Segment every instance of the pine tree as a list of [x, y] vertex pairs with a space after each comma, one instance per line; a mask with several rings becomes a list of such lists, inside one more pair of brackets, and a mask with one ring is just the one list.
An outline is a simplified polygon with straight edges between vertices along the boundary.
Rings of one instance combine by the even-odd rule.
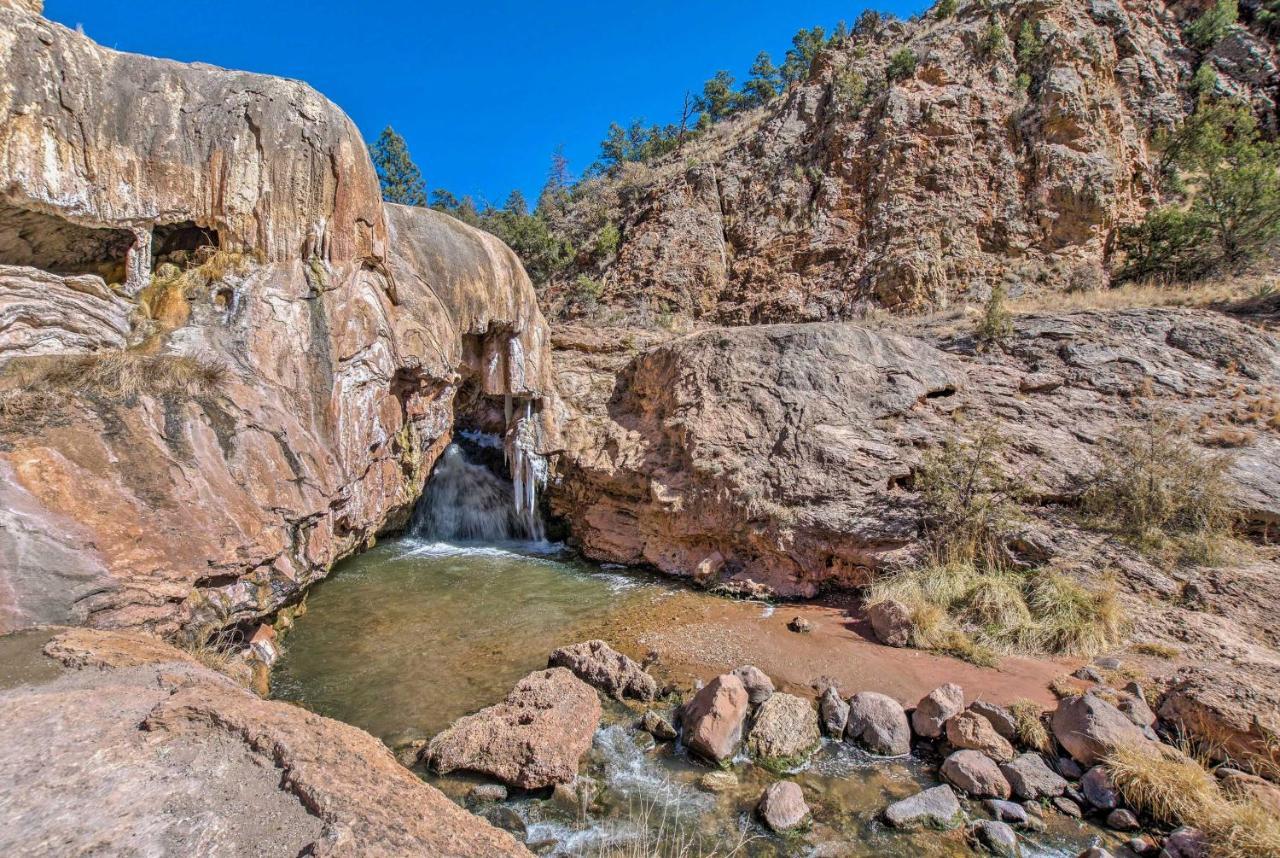
[[786, 84], [798, 82], [807, 78], [814, 60], [821, 49], [828, 44], [824, 30], [820, 25], [809, 29], [802, 29], [793, 36], [793, 46], [787, 53], [782, 69], [783, 78]]
[[705, 82], [702, 95], [697, 98], [697, 110], [712, 121], [720, 121], [736, 111], [740, 103], [740, 97], [734, 91], [734, 77], [727, 71], [722, 70], [717, 72], [713, 78]]
[[385, 128], [372, 148], [371, 154], [384, 199], [389, 202], [412, 206], [427, 206], [425, 183], [418, 167], [411, 158], [405, 140], [390, 125]]
[[767, 103], [778, 93], [781, 81], [779, 69], [773, 64], [771, 57], [767, 52], [760, 52], [750, 69], [750, 76], [744, 85], [744, 97], [749, 106], [760, 106]]
[[536, 211], [544, 216], [549, 216], [554, 213], [563, 212], [567, 207], [572, 179], [569, 171], [568, 160], [563, 151], [563, 146], [558, 146], [553, 153], [547, 180], [539, 196]]

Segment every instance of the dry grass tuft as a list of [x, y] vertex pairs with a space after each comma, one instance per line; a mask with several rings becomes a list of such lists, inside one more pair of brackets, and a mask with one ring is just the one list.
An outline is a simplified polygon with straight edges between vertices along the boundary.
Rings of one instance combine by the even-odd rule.
[[[703, 837], [695, 830], [694, 818], [677, 803], [673, 806], [648, 800], [639, 804], [629, 803], [626, 818], [619, 827], [626, 835], [623, 843], [609, 842], [598, 845], [589, 854], [594, 858], [732, 858], [745, 853], [750, 843], [758, 838], [741, 829], [735, 842], [717, 846], [709, 851], [702, 845]], [[590, 822], [584, 818], [581, 823], [586, 825]]]
[[1167, 746], [1148, 745], [1119, 748], [1105, 760], [1114, 783], [1129, 804], [1166, 824], [1194, 826], [1204, 832], [1213, 843], [1213, 854], [1233, 858], [1280, 858], [1280, 819], [1253, 800], [1229, 798], [1223, 794], [1215, 777], [1200, 763], [1182, 752]]
[[1080, 694], [1080, 690], [1070, 676], [1066, 675], [1062, 675], [1053, 679], [1047, 686], [1053, 695], [1060, 700]]
[[231, 667], [238, 660], [240, 648], [243, 642], [238, 631], [213, 625], [205, 625], [191, 632], [182, 645], [182, 649], [203, 665], [218, 672], [228, 675], [232, 674]]
[[1009, 311], [1016, 314], [1043, 312], [1065, 312], [1081, 310], [1110, 310], [1164, 307], [1202, 307], [1244, 299], [1256, 292], [1258, 278], [1221, 278], [1181, 284], [1163, 284], [1154, 282], [1131, 282], [1116, 288], [1099, 288], [1065, 292], [1050, 292], [1017, 298], [1008, 303]]
[[1129, 427], [1102, 441], [1100, 448], [1101, 466], [1092, 485], [1083, 498], [1085, 510], [1097, 526], [1116, 531], [1130, 538], [1137, 547], [1149, 553], [1179, 561], [1200, 564], [1218, 562], [1226, 551], [1237, 516], [1229, 500], [1225, 474], [1231, 463], [1230, 455], [1207, 453], [1189, 440], [1191, 434], [1181, 422], [1157, 415], [1141, 425]]
[[1013, 701], [1007, 708], [1014, 720], [1018, 739], [1024, 745], [1045, 754], [1050, 753], [1053, 749], [1052, 739], [1042, 719], [1043, 712], [1040, 706], [1034, 702], [1025, 698]]
[[1181, 656], [1181, 650], [1177, 647], [1168, 644], [1157, 642], [1142, 642], [1134, 645], [1133, 650], [1139, 654], [1151, 656], [1167, 660], [1174, 660]]
[[107, 351], [81, 355], [61, 355], [12, 358], [0, 374], [0, 423], [12, 425], [19, 422], [40, 419], [70, 396], [81, 395], [118, 402], [133, 402], [139, 395], [192, 397], [215, 392], [227, 382], [228, 370], [222, 362], [186, 355], [153, 355], [127, 351]]

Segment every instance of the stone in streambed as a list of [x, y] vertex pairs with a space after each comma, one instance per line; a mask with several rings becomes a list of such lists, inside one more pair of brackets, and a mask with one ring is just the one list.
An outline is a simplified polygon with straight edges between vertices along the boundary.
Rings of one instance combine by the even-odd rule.
[[734, 773], [727, 771], [712, 771], [701, 776], [697, 782], [698, 787], [704, 791], [717, 794], [729, 791], [738, 786], [739, 781]]
[[972, 833], [978, 844], [988, 853], [1006, 858], [1016, 858], [1020, 853], [1017, 835], [1009, 825], [998, 821], [982, 821], [975, 824]]
[[757, 761], [770, 768], [788, 767], [800, 763], [820, 742], [817, 714], [809, 701], [784, 693], [774, 693], [758, 708], [747, 742], [748, 750]]
[[1008, 799], [1011, 792], [1009, 783], [1000, 770], [996, 763], [978, 751], [970, 750], [959, 750], [948, 756], [941, 765], [940, 774], [944, 780], [971, 796], [980, 798], [985, 797]]
[[1021, 800], [1038, 800], [1062, 795], [1067, 787], [1067, 781], [1050, 768], [1039, 754], [1027, 751], [999, 767], [1011, 786], [1014, 795]]
[[911, 715], [911, 724], [916, 734], [926, 738], [936, 738], [942, 735], [945, 723], [964, 709], [964, 693], [962, 687], [954, 683], [948, 683], [933, 690], [921, 700]]
[[945, 729], [948, 741], [957, 748], [979, 751], [999, 762], [1008, 762], [1016, 756], [1012, 745], [996, 731], [991, 722], [981, 715], [973, 711], [965, 711], [948, 720]]
[[657, 694], [657, 682], [646, 673], [640, 664], [613, 649], [604, 640], [590, 640], [555, 650], [548, 659], [548, 667], [561, 667], [569, 669], [582, 680], [616, 698], [630, 697], [644, 701], [653, 700]]
[[1119, 806], [1120, 798], [1119, 794], [1111, 780], [1109, 773], [1103, 766], [1096, 766], [1087, 770], [1080, 781], [1080, 789], [1088, 803], [1099, 810], [1110, 810]]
[[792, 781], [781, 781], [770, 785], [764, 792], [757, 806], [757, 813], [770, 829], [778, 833], [785, 832], [798, 826], [803, 822], [810, 812], [800, 787]]
[[976, 701], [969, 705], [968, 709], [987, 719], [1001, 736], [1012, 743], [1018, 740], [1017, 728], [1016, 723], [1009, 711], [1001, 706], [984, 701]]
[[479, 784], [472, 788], [468, 794], [468, 798], [475, 802], [498, 802], [505, 801], [508, 797], [508, 790], [503, 784]]
[[819, 709], [820, 723], [824, 732], [832, 738], [843, 738], [848, 718], [849, 706], [841, 697], [837, 688], [829, 685], [823, 692], [819, 701]]
[[763, 704], [773, 694], [775, 689], [771, 679], [757, 667], [748, 665], [736, 668], [732, 672], [742, 683], [748, 694], [750, 705], [754, 707]]
[[723, 674], [714, 679], [695, 694], [682, 711], [682, 723], [685, 743], [693, 753], [715, 762], [720, 762], [733, 757], [740, 742], [749, 706], [748, 692], [739, 678], [732, 674]]
[[1122, 808], [1116, 808], [1109, 813], [1106, 819], [1106, 823], [1107, 827], [1113, 830], [1125, 832], [1134, 831], [1140, 827], [1139, 822], [1136, 816], [1132, 811]]
[[948, 829], [956, 827], [963, 820], [963, 812], [951, 787], [944, 784], [923, 791], [915, 795], [892, 804], [884, 811], [885, 820], [893, 827], [901, 829], [922, 828]]
[[1092, 694], [1087, 693], [1061, 699], [1051, 719], [1051, 726], [1054, 736], [1076, 761], [1085, 766], [1097, 765], [1108, 754], [1122, 746], [1131, 745], [1149, 746], [1150, 742], [1136, 725], [1123, 713], [1113, 705]]
[[589, 748], [601, 717], [601, 706], [596, 691], [562, 667], [532, 673], [521, 680], [503, 702], [462, 718], [431, 740], [424, 755], [429, 765], [442, 774], [459, 770], [479, 772], [524, 789], [536, 789], [572, 781], [577, 775], [579, 761]]
[[998, 821], [1019, 825], [1027, 824], [1028, 814], [1025, 808], [1016, 802], [999, 799], [988, 799], [983, 802], [984, 808]]
[[901, 705], [891, 697], [875, 692], [860, 692], [849, 699], [849, 713], [845, 731], [845, 740], [860, 744], [873, 753], [884, 756], [899, 756], [909, 753], [911, 732], [905, 711]]
[[678, 732], [669, 719], [656, 710], [647, 710], [641, 718], [640, 726], [657, 740], [664, 741], [673, 740], [678, 736]]

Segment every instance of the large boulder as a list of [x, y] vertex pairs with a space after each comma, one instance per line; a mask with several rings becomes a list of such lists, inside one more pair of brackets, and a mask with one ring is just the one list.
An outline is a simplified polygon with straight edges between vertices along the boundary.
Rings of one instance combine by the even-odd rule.
[[1086, 767], [1096, 765], [1109, 753], [1124, 745], [1146, 745], [1150, 742], [1133, 722], [1113, 705], [1092, 694], [1085, 694], [1063, 698], [1051, 718], [1051, 728], [1055, 737], [1074, 759]]
[[715, 762], [725, 761], [734, 755], [742, 738], [745, 720], [749, 710], [749, 695], [741, 680], [733, 674], [724, 674], [717, 677], [697, 692], [685, 706], [681, 714], [684, 742], [692, 752]]
[[637, 662], [614, 650], [604, 640], [591, 640], [555, 650], [549, 657], [548, 667], [566, 667], [581, 679], [615, 698], [631, 697], [644, 701], [653, 700], [657, 694], [657, 683]]
[[1008, 799], [1011, 793], [1010, 785], [995, 762], [978, 751], [970, 750], [960, 750], [952, 753], [944, 761], [940, 769], [941, 776], [949, 783], [967, 794], [976, 798], [989, 798]]
[[522, 789], [537, 789], [571, 781], [577, 776], [580, 759], [589, 749], [603, 710], [596, 692], [563, 667], [534, 672], [520, 680], [503, 702], [462, 718], [431, 740], [424, 754], [429, 765], [441, 774], [459, 770], [483, 773]]
[[785, 693], [773, 693], [757, 710], [747, 741], [747, 749], [757, 761], [772, 767], [789, 766], [798, 763], [820, 743], [818, 717], [810, 701]]
[[1010, 742], [999, 734], [988, 719], [974, 711], [968, 710], [953, 717], [946, 722], [945, 730], [947, 739], [953, 747], [979, 751], [999, 762], [1008, 762], [1014, 758], [1015, 752]]
[[889, 805], [884, 812], [885, 819], [892, 827], [902, 829], [925, 828], [945, 829], [957, 827], [963, 819], [964, 813], [951, 787], [944, 784], [923, 791], [912, 796]]
[[1179, 670], [1172, 685], [1162, 697], [1159, 708], [1160, 718], [1175, 725], [1186, 734], [1201, 740], [1219, 760], [1229, 759], [1267, 769], [1280, 766], [1280, 751], [1274, 738], [1280, 733], [1280, 672], [1273, 659], [1262, 663], [1234, 663], [1229, 671], [1209, 666], [1189, 666]]
[[886, 756], [906, 755], [910, 750], [911, 729], [904, 709], [897, 701], [886, 695], [875, 692], [859, 692], [849, 699], [849, 711], [845, 731], [845, 739], [859, 744], [874, 754]]
[[948, 683], [933, 690], [921, 700], [911, 715], [911, 724], [917, 735], [928, 738], [936, 738], [942, 735], [945, 723], [964, 709], [964, 693], [962, 687], [954, 683]]
[[1009, 762], [1000, 765], [1000, 770], [1010, 784], [1014, 796], [1021, 800], [1036, 801], [1061, 795], [1067, 789], [1067, 781], [1048, 766], [1042, 756], [1038, 753], [1028, 752], [1019, 755]]
[[781, 781], [772, 784], [766, 789], [757, 805], [757, 812], [760, 817], [771, 830], [780, 833], [793, 829], [802, 823], [808, 815], [810, 811], [799, 785], [791, 781]]

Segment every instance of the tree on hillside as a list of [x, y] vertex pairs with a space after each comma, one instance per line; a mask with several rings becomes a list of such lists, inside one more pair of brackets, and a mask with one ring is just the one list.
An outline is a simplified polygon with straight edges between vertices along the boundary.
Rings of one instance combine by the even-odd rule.
[[820, 51], [828, 44], [824, 30], [820, 25], [809, 29], [802, 29], [793, 36], [793, 47], [788, 50], [781, 70], [784, 82], [788, 84], [799, 82], [807, 78], [814, 60]]
[[1121, 244], [1128, 257], [1121, 278], [1154, 277], [1167, 280], [1188, 280], [1213, 274], [1237, 272], [1276, 250], [1280, 240], [1280, 144], [1263, 138], [1251, 109], [1235, 102], [1206, 100], [1174, 133], [1158, 138], [1157, 145], [1162, 149], [1163, 185], [1179, 201], [1151, 211], [1143, 222], [1122, 232]]
[[735, 79], [728, 71], [719, 70], [711, 80], [704, 82], [703, 93], [695, 100], [698, 111], [714, 122], [722, 120], [737, 111], [740, 105], [740, 97], [734, 90]]
[[547, 180], [539, 196], [536, 210], [545, 216], [565, 210], [569, 201], [572, 182], [568, 160], [561, 145], [553, 152]]
[[744, 85], [743, 97], [747, 104], [752, 107], [764, 105], [777, 94], [780, 88], [781, 80], [780, 70], [774, 65], [768, 52], [761, 51], [758, 55], [750, 69], [750, 76]]
[[418, 167], [411, 157], [404, 139], [389, 124], [382, 132], [372, 148], [371, 155], [385, 201], [412, 206], [427, 206], [425, 183]]

